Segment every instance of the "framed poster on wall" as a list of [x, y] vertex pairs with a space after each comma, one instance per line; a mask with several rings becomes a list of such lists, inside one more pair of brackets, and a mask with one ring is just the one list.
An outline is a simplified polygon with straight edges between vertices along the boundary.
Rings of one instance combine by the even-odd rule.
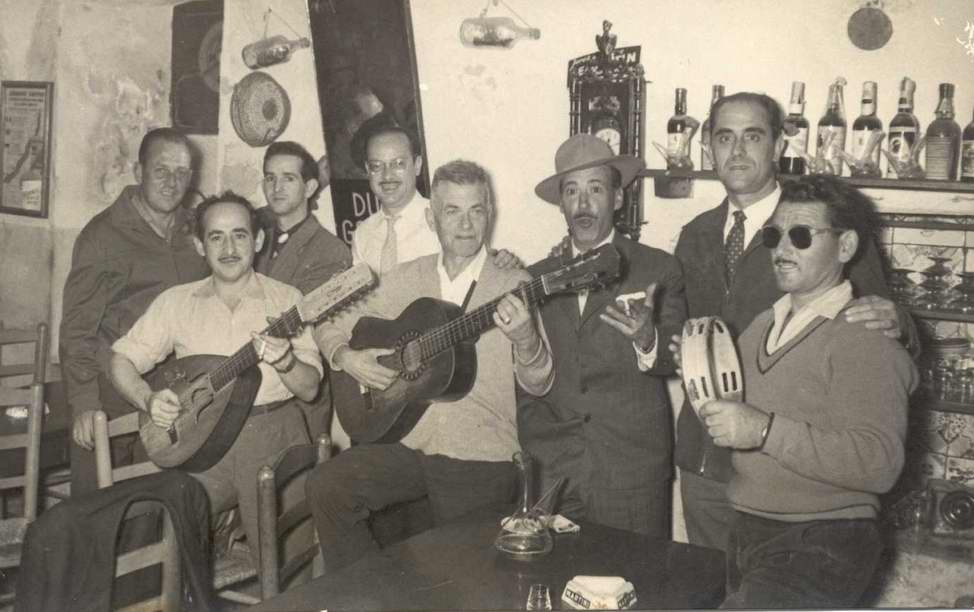
[[3, 81], [0, 85], [0, 166], [3, 180], [0, 196], [0, 213], [4, 213], [47, 218], [49, 209], [51, 132], [53, 101], [53, 82]]
[[363, 137], [359, 133], [363, 125], [387, 122], [401, 126], [416, 134], [423, 150], [423, 168], [416, 181], [418, 191], [427, 198], [429, 194], [429, 173], [426, 159], [415, 52], [408, 0], [308, 0], [319, 99], [330, 169], [331, 189], [337, 235], [349, 245], [356, 225], [378, 209], [380, 204], [371, 192], [365, 168]]

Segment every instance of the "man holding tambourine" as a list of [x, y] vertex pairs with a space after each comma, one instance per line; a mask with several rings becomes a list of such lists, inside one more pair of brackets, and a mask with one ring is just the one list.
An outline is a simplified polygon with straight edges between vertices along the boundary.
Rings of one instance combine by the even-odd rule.
[[771, 258], [776, 284], [786, 294], [754, 319], [738, 339], [742, 370], [734, 358], [729, 334], [720, 319], [692, 319], [686, 323], [681, 350], [684, 383], [695, 412], [717, 446], [732, 449], [733, 473], [727, 495], [736, 513], [727, 548], [727, 595], [722, 608], [855, 608], [872, 576], [882, 547], [876, 524], [880, 495], [891, 488], [903, 468], [908, 399], [919, 378], [910, 356], [899, 342], [842, 316], [855, 300], [843, 270], [869, 236], [870, 202], [864, 194], [830, 176], [808, 176], [782, 187], [781, 202], [759, 235]]

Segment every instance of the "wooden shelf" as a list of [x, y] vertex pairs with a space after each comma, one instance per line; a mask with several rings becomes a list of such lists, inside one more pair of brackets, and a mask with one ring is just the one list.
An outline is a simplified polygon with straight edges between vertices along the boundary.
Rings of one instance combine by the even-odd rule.
[[[974, 195], [974, 183], [965, 183], [957, 181], [919, 180], [908, 180], [880, 178], [840, 177], [846, 182], [860, 188], [875, 189], [890, 189], [955, 193], [968, 193]], [[655, 169], [647, 169], [640, 172], [638, 176], [649, 178], [663, 177], [674, 178], [688, 178], [706, 180], [718, 180], [715, 171], [695, 171]], [[778, 177], [783, 180], [794, 180], [799, 176], [782, 174]]]
[[974, 404], [951, 401], [930, 397], [922, 393], [917, 395], [914, 404], [926, 410], [974, 415]]
[[949, 321], [968, 323], [974, 323], [974, 314], [967, 314], [954, 311], [940, 310], [931, 310], [911, 307], [910, 312], [916, 317], [926, 319]]

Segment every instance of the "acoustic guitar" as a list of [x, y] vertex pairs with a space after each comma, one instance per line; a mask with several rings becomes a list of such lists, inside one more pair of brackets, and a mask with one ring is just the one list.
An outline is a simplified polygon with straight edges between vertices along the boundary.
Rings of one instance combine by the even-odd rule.
[[[412, 302], [394, 321], [364, 316], [354, 327], [349, 345], [351, 349], [390, 348], [396, 352], [378, 358], [379, 363], [399, 372], [397, 379], [385, 390], [370, 389], [362, 395], [362, 401], [337, 401], [335, 407], [342, 425], [353, 441], [372, 443], [392, 443], [400, 440], [411, 431], [431, 403], [456, 401], [470, 392], [476, 377], [477, 361], [474, 343], [481, 334], [494, 326], [493, 316], [500, 297], [465, 314], [455, 304], [431, 298], [421, 298]], [[551, 294], [579, 291], [603, 285], [619, 277], [620, 256], [614, 245], [608, 244], [577, 257], [559, 269], [539, 276], [518, 288], [516, 293], [530, 308]]]
[[[252, 343], [248, 343], [231, 356], [197, 355], [182, 358], [156, 369], [145, 379], [153, 390], [171, 388], [179, 398], [181, 412], [169, 429], [155, 425], [148, 413], [140, 413], [140, 436], [149, 457], [156, 465], [165, 468], [177, 467], [190, 472], [204, 471], [216, 464], [233, 444], [247, 419], [261, 381], [260, 370], [255, 366], [261, 361]], [[369, 267], [363, 263], [342, 272], [302, 298], [298, 304], [288, 310], [262, 332], [275, 337], [294, 337], [305, 324], [311, 324], [336, 313], [374, 285], [375, 279]]]

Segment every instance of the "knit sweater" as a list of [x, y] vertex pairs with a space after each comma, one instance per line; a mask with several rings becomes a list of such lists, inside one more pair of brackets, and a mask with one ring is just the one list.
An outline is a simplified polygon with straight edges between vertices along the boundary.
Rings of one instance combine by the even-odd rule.
[[736, 509], [782, 521], [874, 517], [879, 507], [878, 495], [890, 490], [903, 466], [909, 392], [917, 386], [918, 374], [907, 351], [898, 343], [857, 323], [847, 323], [841, 313], [834, 319], [816, 318], [797, 336], [769, 356], [765, 348], [773, 317], [771, 309], [760, 314], [741, 336], [739, 342], [747, 403], [776, 415], [762, 450], [735, 451], [731, 454], [735, 473], [729, 484], [729, 498]]
[[[541, 370], [534, 364], [529, 367], [514, 362], [511, 342], [495, 327], [483, 333], [476, 342], [477, 368], [476, 379], [472, 389], [465, 397], [453, 402], [432, 404], [414, 428], [401, 442], [405, 445], [430, 455], [439, 454], [462, 460], [493, 461], [510, 461], [513, 453], [519, 449], [516, 432], [515, 401], [515, 366], [523, 389], [536, 394], [543, 394], [550, 388], [553, 374], [551, 359], [538, 360]], [[390, 274], [383, 275], [378, 288], [364, 300], [344, 314], [318, 327], [314, 335], [323, 355], [330, 360], [339, 346], [348, 342], [355, 324], [363, 315], [395, 320], [407, 306], [420, 297], [441, 298], [436, 254], [419, 258], [396, 267]], [[512, 290], [531, 277], [522, 270], [501, 270], [487, 257], [467, 308], [468, 312]], [[539, 321], [539, 329], [543, 342], [549, 344]]]

